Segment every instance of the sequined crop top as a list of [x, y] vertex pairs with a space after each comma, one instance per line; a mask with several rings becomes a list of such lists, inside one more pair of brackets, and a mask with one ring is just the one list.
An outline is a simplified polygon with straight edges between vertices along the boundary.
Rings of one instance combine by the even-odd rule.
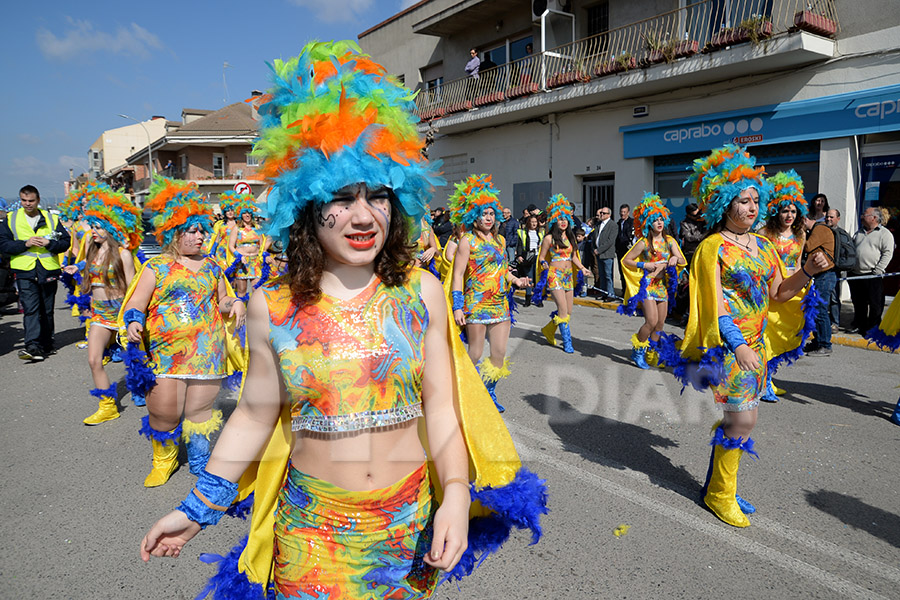
[[[106, 287], [103, 278], [101, 270], [101, 265], [94, 263], [92, 263], [89, 268], [89, 274], [91, 285], [91, 287]], [[116, 287], [116, 282], [115, 271], [112, 265], [109, 265], [107, 272], [107, 276], [111, 287]]]
[[258, 246], [261, 242], [261, 237], [262, 237], [256, 229], [249, 229], [242, 227], [238, 228], [236, 246]]
[[549, 255], [549, 262], [571, 261], [572, 255], [572, 247], [571, 245], [560, 248], [556, 248], [555, 244], [551, 244], [551, 247]]
[[292, 431], [306, 430], [329, 433], [364, 430], [402, 423], [422, 416], [422, 379], [424, 371], [424, 338], [429, 320], [427, 309], [420, 295], [420, 271], [413, 271], [408, 282], [403, 286], [387, 287], [377, 278], [364, 290], [351, 300], [342, 300], [323, 294], [317, 304], [301, 309], [292, 304], [289, 287], [283, 283], [262, 288], [268, 304], [270, 322], [270, 341], [277, 354], [282, 377], [291, 403]]

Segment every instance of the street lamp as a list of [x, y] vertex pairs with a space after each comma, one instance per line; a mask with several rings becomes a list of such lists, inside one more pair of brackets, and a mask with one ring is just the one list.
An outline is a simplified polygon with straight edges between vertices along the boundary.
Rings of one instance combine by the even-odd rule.
[[152, 150], [152, 145], [151, 138], [149, 132], [144, 123], [134, 118], [124, 114], [118, 114], [119, 117], [126, 119], [131, 120], [139, 124], [145, 132], [147, 136], [148, 142], [148, 166], [150, 186], [153, 182]]

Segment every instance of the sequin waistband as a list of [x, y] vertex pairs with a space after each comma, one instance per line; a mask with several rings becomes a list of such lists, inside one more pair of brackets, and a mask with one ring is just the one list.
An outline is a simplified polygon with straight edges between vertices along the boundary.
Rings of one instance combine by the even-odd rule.
[[555, 258], [550, 261], [551, 262], [571, 262], [571, 258]]
[[336, 433], [385, 427], [405, 422], [423, 416], [422, 405], [419, 401], [418, 403], [376, 411], [366, 411], [355, 413], [327, 416], [319, 416], [301, 415], [293, 416], [291, 431], [297, 431], [304, 430], [323, 433]]

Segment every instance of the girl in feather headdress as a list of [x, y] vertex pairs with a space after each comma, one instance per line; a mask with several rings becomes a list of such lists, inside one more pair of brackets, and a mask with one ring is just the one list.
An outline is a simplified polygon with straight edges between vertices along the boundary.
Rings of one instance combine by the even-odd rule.
[[[472, 175], [456, 186], [456, 190], [449, 200], [451, 219], [469, 231], [461, 236], [455, 253], [451, 287], [454, 320], [458, 326], [465, 327], [469, 356], [478, 369], [499, 412], [504, 412], [505, 408], [497, 400], [495, 389], [499, 380], [510, 375], [506, 350], [511, 324], [509, 289], [511, 285], [523, 287], [529, 284], [528, 278], [515, 276], [512, 272], [506, 256], [504, 238], [497, 233], [497, 217], [501, 211], [497, 190], [492, 187], [490, 175]], [[490, 340], [490, 358], [482, 360], [485, 339]]]
[[[804, 196], [803, 182], [796, 171], [779, 172], [767, 179], [772, 188], [772, 194], [765, 211], [766, 222], [759, 232], [771, 241], [783, 267], [782, 276], [786, 278], [794, 274], [800, 267], [802, 254], [806, 240], [806, 230], [803, 219], [808, 213], [808, 204]], [[760, 399], [767, 402], [778, 402], [778, 396], [785, 392], [772, 383], [772, 376], [782, 362], [790, 363], [802, 354], [804, 335], [791, 334], [785, 338], [773, 337], [774, 328], [768, 328], [766, 334], [768, 361], [766, 388]], [[802, 305], [806, 292], [771, 308], [770, 312], [778, 310], [802, 326], [804, 322]], [[816, 306], [812, 306], [814, 320]]]
[[219, 261], [222, 266], [226, 267], [230, 265], [233, 259], [229, 246], [230, 237], [233, 230], [237, 229], [237, 208], [247, 202], [254, 202], [251, 194], [240, 194], [235, 191], [227, 191], [219, 195], [219, 201], [223, 219], [216, 222], [213, 228], [213, 232], [209, 239], [207, 252]]
[[233, 337], [228, 335], [223, 317], [229, 318], [236, 329], [242, 327], [245, 311], [243, 302], [234, 296], [219, 262], [204, 255], [202, 251], [204, 236], [211, 231], [212, 210], [197, 191], [196, 184], [161, 177], [151, 187], [146, 209], [151, 212], [156, 236], [164, 252], [145, 263], [128, 293], [123, 311], [123, 318], [129, 344], [137, 346], [145, 344], [153, 367], [155, 382], [146, 397], [148, 412], [140, 432], [152, 442], [154, 466], [144, 481], [145, 488], [164, 485], [178, 466], [179, 437], [184, 436], [191, 473], [197, 474], [204, 468], [210, 452], [210, 437], [222, 426], [222, 412], [212, 408], [223, 379], [235, 370], [234, 360], [228, 357], [241, 351], [228, 347]]
[[680, 247], [675, 239], [665, 233], [670, 219], [670, 212], [657, 194], [645, 194], [634, 213], [634, 230], [639, 238], [620, 261], [626, 282], [625, 301], [617, 312], [636, 316], [638, 308], [642, 311], [645, 323], [632, 337], [632, 359], [640, 369], [649, 369], [648, 357], [651, 363], [656, 363], [657, 347], [670, 307], [674, 304], [678, 278], [678, 269], [686, 266], [686, 261]]
[[[442, 182], [422, 154], [410, 94], [352, 42], [322, 43], [309, 43], [298, 58], [274, 62], [274, 87], [259, 110], [264, 120], [254, 152], [264, 158], [262, 171], [272, 188], [267, 198], [267, 235], [285, 245], [289, 272], [251, 296], [248, 317], [249, 367], [241, 398], [195, 488], [177, 510], [155, 523], [141, 543], [142, 557], [175, 555], [205, 526], [216, 523], [229, 505], [252, 491], [251, 536], [220, 561], [219, 571], [202, 594], [222, 598], [426, 598], [433, 592], [442, 569], [457, 577], [469, 573], [484, 553], [497, 549], [515, 522], [539, 532], [537, 518], [544, 509], [544, 484], [520, 467], [509, 436], [456, 336], [449, 335], [447, 301], [440, 283], [428, 272], [411, 268], [411, 241], [434, 184]], [[418, 431], [427, 434], [427, 461]]]
[[235, 290], [240, 297], [245, 297], [257, 282], [262, 274], [262, 252], [264, 248], [264, 237], [254, 221], [254, 216], [258, 209], [251, 197], [238, 202], [235, 206], [235, 213], [238, 220], [237, 225], [229, 232], [228, 245], [229, 251], [240, 263], [236, 272]]
[[694, 160], [693, 173], [684, 184], [690, 186], [711, 231], [699, 245], [692, 261], [690, 280], [690, 315], [680, 353], [661, 350], [661, 359], [674, 366], [676, 376], [699, 389], [713, 388], [717, 406], [724, 410], [724, 418], [715, 425], [708, 474], [703, 488], [705, 505], [721, 520], [738, 528], [751, 525], [745, 514], [755, 511], [754, 507], [736, 494], [738, 466], [743, 452], [757, 456], [750, 434], [755, 426], [760, 395], [764, 392], [767, 368], [767, 352], [763, 337], [771, 302], [784, 302], [798, 294], [814, 275], [827, 267], [827, 259], [815, 253], [790, 278], [782, 275], [778, 253], [768, 239], [752, 232], [772, 194], [772, 187], [763, 176], [765, 172], [745, 150], [734, 144], [713, 151], [707, 158]]
[[582, 277], [589, 275], [590, 271], [584, 268], [579, 257], [574, 230], [573, 208], [567, 198], [560, 193], [551, 198], [547, 206], [547, 222], [548, 234], [544, 236], [538, 255], [538, 261], [543, 271], [540, 282], [532, 294], [543, 298], [542, 287], [550, 292], [557, 308], [547, 325], [541, 329], [550, 345], [556, 346], [555, 331], [559, 328], [563, 341], [563, 348], [566, 353], [574, 353], [569, 323], [574, 307], [574, 294], [576, 273], [580, 272]]
[[115, 382], [111, 384], [103, 365], [104, 352], [118, 329], [117, 320], [125, 294], [135, 274], [136, 262], [133, 255], [142, 241], [143, 233], [140, 209], [132, 204], [125, 196], [104, 185], [94, 186], [83, 197], [83, 221], [91, 227], [91, 234], [79, 254], [80, 262], [63, 268], [70, 275], [81, 273], [80, 296], [90, 296], [91, 315], [88, 337], [88, 361], [94, 385], [89, 394], [99, 399], [98, 411], [83, 420], [86, 425], [96, 425], [119, 417]]

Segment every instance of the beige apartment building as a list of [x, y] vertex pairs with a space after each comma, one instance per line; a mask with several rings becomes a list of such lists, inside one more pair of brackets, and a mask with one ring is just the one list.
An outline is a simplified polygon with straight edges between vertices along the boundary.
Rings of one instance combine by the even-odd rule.
[[[644, 192], [655, 191], [665, 198], [677, 223], [690, 199], [682, 185], [692, 160], [729, 141], [746, 145], [771, 172], [793, 168], [803, 176], [808, 196], [822, 191], [843, 215], [842, 226], [854, 233], [861, 209], [874, 204], [888, 207], [896, 218], [900, 207], [900, 5], [893, 0], [463, 0], [424, 0], [359, 34], [359, 44], [415, 91], [422, 132], [432, 128], [435, 134], [429, 157], [443, 160], [445, 177], [452, 183], [471, 173], [490, 172], [503, 202], [518, 215], [528, 203], [544, 204], [551, 193], [566, 194], [582, 217], [592, 216], [599, 206], [635, 205]], [[478, 79], [466, 76], [465, 66], [474, 47], [482, 63]], [[431, 206], [440, 206], [451, 188], [441, 189]]]

